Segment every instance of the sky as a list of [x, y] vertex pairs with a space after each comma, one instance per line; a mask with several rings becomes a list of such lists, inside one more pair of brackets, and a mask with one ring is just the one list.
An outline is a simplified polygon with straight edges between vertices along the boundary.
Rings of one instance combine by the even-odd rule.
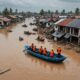
[[66, 11], [70, 11], [73, 10], [74, 12], [75, 8], [79, 7], [77, 8], [80, 8], [80, 0], [0, 0], [0, 10], [3, 10], [5, 7], [10, 8], [10, 7], [14, 9], [18, 9], [20, 11], [34, 11], [32, 12], [36, 11], [40, 11], [42, 9], [46, 10], [50, 10], [55, 11], [56, 10], [63, 11], [61, 10], [66, 9]]

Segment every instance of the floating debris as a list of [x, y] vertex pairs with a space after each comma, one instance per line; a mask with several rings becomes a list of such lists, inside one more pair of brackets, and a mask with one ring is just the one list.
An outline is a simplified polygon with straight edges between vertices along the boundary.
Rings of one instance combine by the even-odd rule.
[[21, 26], [23, 27], [29, 27], [25, 24], [23, 25]]
[[33, 31], [38, 31], [38, 29], [36, 28], [34, 28]]
[[7, 32], [12, 32], [12, 30], [7, 30]]
[[31, 32], [27, 31], [24, 31], [24, 34], [29, 35], [35, 35], [36, 33]]
[[4, 70], [0, 70], [0, 75], [1, 75], [9, 71], [11, 71], [10, 67], [9, 69]]
[[19, 37], [19, 41], [23, 41], [23, 38], [21, 37]]
[[42, 43], [45, 39], [42, 37], [38, 36], [37, 39], [38, 41], [42, 41]]

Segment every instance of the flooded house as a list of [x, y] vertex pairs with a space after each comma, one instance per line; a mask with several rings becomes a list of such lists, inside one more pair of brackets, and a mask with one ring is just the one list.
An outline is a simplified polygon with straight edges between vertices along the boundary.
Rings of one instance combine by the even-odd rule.
[[16, 23], [17, 21], [17, 17], [13, 15], [9, 15], [9, 16], [6, 17], [10, 19], [11, 19], [11, 23]]
[[11, 19], [9, 19], [6, 17], [2, 17], [4, 16], [0, 17], [0, 25], [3, 27], [9, 26], [11, 22]]
[[24, 17], [20, 15], [15, 15], [17, 19], [17, 22], [22, 22], [24, 19]]
[[74, 18], [68, 18], [56, 24], [57, 28], [58, 28], [57, 31], [55, 31], [52, 35], [57, 39], [61, 39], [59, 40], [65, 39], [63, 40], [67, 41], [71, 43], [74, 43], [80, 45], [80, 19], [74, 19], [76, 18], [72, 19]]

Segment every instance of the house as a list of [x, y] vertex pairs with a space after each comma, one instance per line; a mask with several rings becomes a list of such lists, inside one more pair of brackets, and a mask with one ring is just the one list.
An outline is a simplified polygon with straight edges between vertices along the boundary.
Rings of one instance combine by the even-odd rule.
[[79, 45], [80, 45], [80, 19], [74, 19], [76, 18], [72, 19], [74, 18], [68, 18], [62, 21], [57, 24], [58, 30], [58, 31], [52, 34], [53, 36], [60, 39], [61, 38], [68, 39], [66, 40], [72, 43], [75, 43]]
[[0, 17], [0, 25], [6, 27], [4, 26], [9, 26], [11, 22], [11, 19], [9, 19], [6, 17], [2, 17], [4, 16]]
[[25, 20], [23, 16], [19, 15], [15, 15], [17, 19], [17, 22], [21, 22]]
[[10, 19], [11, 19], [11, 23], [13, 23], [17, 22], [17, 17], [13, 15], [9, 15], [9, 16], [6, 17]]
[[60, 15], [59, 18], [61, 19], [65, 19], [69, 16], [65, 15]]

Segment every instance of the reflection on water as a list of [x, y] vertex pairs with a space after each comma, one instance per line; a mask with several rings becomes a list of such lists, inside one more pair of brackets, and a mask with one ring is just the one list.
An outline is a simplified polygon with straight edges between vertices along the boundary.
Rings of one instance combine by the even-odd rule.
[[52, 72], [54, 69], [60, 70], [64, 69], [63, 70], [65, 69], [65, 64], [63, 63], [57, 63], [59, 64], [56, 63], [52, 64], [54, 63], [47, 62], [40, 59], [34, 57], [28, 54], [26, 55], [29, 60], [33, 63], [35, 63], [35, 65], [40, 65], [38, 66], [45, 68], [43, 69], [47, 69], [49, 67]]

